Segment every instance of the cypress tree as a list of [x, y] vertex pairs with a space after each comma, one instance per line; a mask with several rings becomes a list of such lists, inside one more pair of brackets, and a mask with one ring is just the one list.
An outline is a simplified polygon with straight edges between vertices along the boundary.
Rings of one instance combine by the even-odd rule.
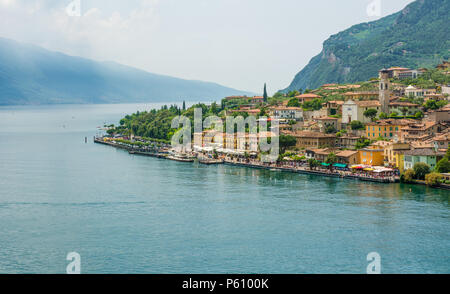
[[263, 93], [264, 102], [267, 102], [268, 98], [266, 86], [266, 82], [264, 85], [264, 95]]
[[185, 101], [183, 101], [183, 105], [182, 108], [183, 106], [183, 111], [187, 110], [186, 109]]

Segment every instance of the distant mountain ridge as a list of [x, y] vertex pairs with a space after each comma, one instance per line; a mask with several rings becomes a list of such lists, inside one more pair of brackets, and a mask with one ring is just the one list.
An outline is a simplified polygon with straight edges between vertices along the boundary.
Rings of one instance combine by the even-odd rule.
[[377, 76], [378, 70], [384, 67], [397, 66], [414, 68], [434, 66], [450, 56], [450, 25], [450, 0], [416, 0], [401, 11], [373, 22], [356, 25], [344, 31], [332, 36], [324, 42], [323, 49], [321, 53], [313, 58], [306, 67], [297, 74], [290, 85], [284, 92], [301, 89], [313, 89], [327, 83], [349, 83], [366, 80]]
[[251, 95], [252, 93], [225, 87], [214, 83], [182, 79], [150, 73], [145, 71], [111, 62], [99, 62], [79, 57], [74, 57], [44, 49], [37, 46], [19, 43], [8, 39], [0, 38], [0, 105], [53, 104], [84, 103], [124, 103], [192, 101], [205, 101], [221, 99], [226, 96], [237, 95]]

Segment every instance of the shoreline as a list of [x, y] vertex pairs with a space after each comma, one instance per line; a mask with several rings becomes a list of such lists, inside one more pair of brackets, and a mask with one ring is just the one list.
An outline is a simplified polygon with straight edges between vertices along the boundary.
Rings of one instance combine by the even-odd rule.
[[[286, 172], [311, 175], [330, 177], [369, 182], [385, 184], [390, 184], [399, 183], [400, 179], [396, 177], [394, 178], [378, 178], [366, 177], [354, 174], [348, 174], [348, 172], [336, 172], [315, 170], [299, 167], [296, 168], [292, 167], [275, 166], [242, 162], [240, 162], [233, 160], [225, 159], [221, 161], [212, 160], [211, 162], [202, 162], [198, 159], [194, 160], [194, 159], [187, 160], [175, 158], [167, 153], [142, 151], [138, 149], [133, 149], [128, 146], [110, 142], [106, 142], [98, 138], [94, 138], [94, 143], [101, 144], [128, 151], [129, 154], [165, 159], [179, 162], [190, 163], [197, 161], [201, 164], [206, 165], [226, 164], [232, 166], [267, 170], [281, 172]], [[407, 184], [425, 186], [437, 189], [450, 190], [450, 185], [429, 186], [424, 182], [415, 181], [415, 182]]]
[[[379, 183], [387, 184], [394, 183], [398, 183], [400, 179], [384, 178], [373, 178], [354, 175], [344, 174], [337, 172], [328, 172], [316, 170], [312, 170], [304, 168], [299, 168], [276, 166], [265, 165], [261, 164], [256, 164], [241, 162], [230, 160], [224, 159], [223, 164], [240, 167], [259, 169], [263, 169], [272, 171], [287, 172], [302, 174], [331, 177], [338, 178], [356, 180]], [[97, 138], [94, 138], [94, 143], [101, 144], [128, 151], [128, 154], [145, 156], [158, 158], [171, 160], [179, 162], [194, 162], [194, 160], [185, 161], [183, 160], [178, 160], [171, 158], [168, 154], [156, 152], [147, 152], [138, 150], [119, 144], [110, 142], [106, 142]]]

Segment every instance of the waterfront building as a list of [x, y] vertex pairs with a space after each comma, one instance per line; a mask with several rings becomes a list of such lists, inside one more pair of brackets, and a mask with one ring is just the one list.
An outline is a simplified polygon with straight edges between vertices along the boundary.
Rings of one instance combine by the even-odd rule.
[[359, 150], [358, 149], [359, 155], [359, 161], [361, 164], [375, 166], [383, 166], [384, 164], [384, 149], [380, 148], [373, 146], [375, 147], [370, 147]]
[[336, 155], [338, 159], [338, 163], [347, 165], [348, 166], [349, 166], [360, 163], [359, 158], [359, 152], [355, 150], [344, 150], [336, 152]]
[[295, 137], [297, 142], [296, 145], [297, 148], [317, 148], [330, 147], [334, 147], [336, 143], [336, 136], [331, 134], [326, 134], [318, 132], [304, 131], [300, 131], [290, 134]]
[[431, 170], [435, 168], [437, 163], [445, 154], [444, 152], [439, 152], [432, 149], [426, 148], [428, 149], [416, 149], [404, 152], [404, 170], [412, 169], [413, 168], [415, 164], [420, 162], [425, 163], [430, 166]]
[[385, 164], [386, 164], [392, 167], [398, 168], [400, 172], [404, 172], [404, 154], [405, 152], [410, 150], [411, 148], [410, 144], [409, 143], [399, 142], [391, 142], [384, 148], [384, 152]]

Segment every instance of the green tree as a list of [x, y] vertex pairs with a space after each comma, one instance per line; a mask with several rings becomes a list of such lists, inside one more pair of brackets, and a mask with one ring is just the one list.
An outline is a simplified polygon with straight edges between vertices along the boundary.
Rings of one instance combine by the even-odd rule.
[[421, 119], [425, 116], [424, 115], [422, 111], [417, 111], [415, 114], [415, 118], [417, 119]]
[[280, 149], [282, 154], [284, 154], [287, 148], [293, 147], [296, 146], [296, 138], [292, 136], [288, 135], [280, 135], [279, 139], [279, 143]]
[[336, 128], [332, 125], [328, 125], [325, 129], [325, 133], [328, 134], [332, 134], [337, 132]]
[[450, 172], [450, 162], [447, 156], [446, 156], [439, 161], [436, 166], [436, 171], [440, 173], [446, 173]]
[[185, 111], [186, 109], [186, 105], [185, 101], [183, 101], [182, 110]]
[[312, 170], [316, 168], [318, 165], [319, 167], [319, 163], [316, 159], [312, 158], [310, 159], [308, 159], [308, 163], [310, 170]]
[[298, 99], [297, 98], [293, 98], [289, 100], [287, 106], [290, 107], [300, 107], [301, 105]]
[[330, 153], [329, 155], [328, 153], [327, 159], [326, 157], [325, 163], [329, 164], [329, 167], [331, 171], [333, 168], [333, 166], [336, 162], [337, 164], [338, 159], [335, 153]]
[[365, 129], [365, 127], [363, 123], [359, 121], [355, 120], [354, 122], [353, 120], [350, 124], [352, 130], [361, 130]]
[[382, 112], [381, 112], [379, 116], [380, 119], [387, 119], [388, 117], [388, 115], [386, 113]]
[[376, 109], [373, 109], [371, 108], [364, 111], [363, 115], [368, 118], [369, 118], [373, 121], [376, 116], [378, 112]]
[[394, 111], [394, 113], [393, 111], [390, 115], [391, 118], [397, 118], [398, 117], [398, 113]]
[[430, 166], [428, 164], [420, 162], [419, 162], [415, 164], [413, 168], [415, 175], [416, 179], [423, 180], [425, 179], [425, 176], [431, 172]]
[[402, 112], [403, 116], [406, 116], [408, 112], [408, 108], [407, 107], [403, 107], [399, 110]]

